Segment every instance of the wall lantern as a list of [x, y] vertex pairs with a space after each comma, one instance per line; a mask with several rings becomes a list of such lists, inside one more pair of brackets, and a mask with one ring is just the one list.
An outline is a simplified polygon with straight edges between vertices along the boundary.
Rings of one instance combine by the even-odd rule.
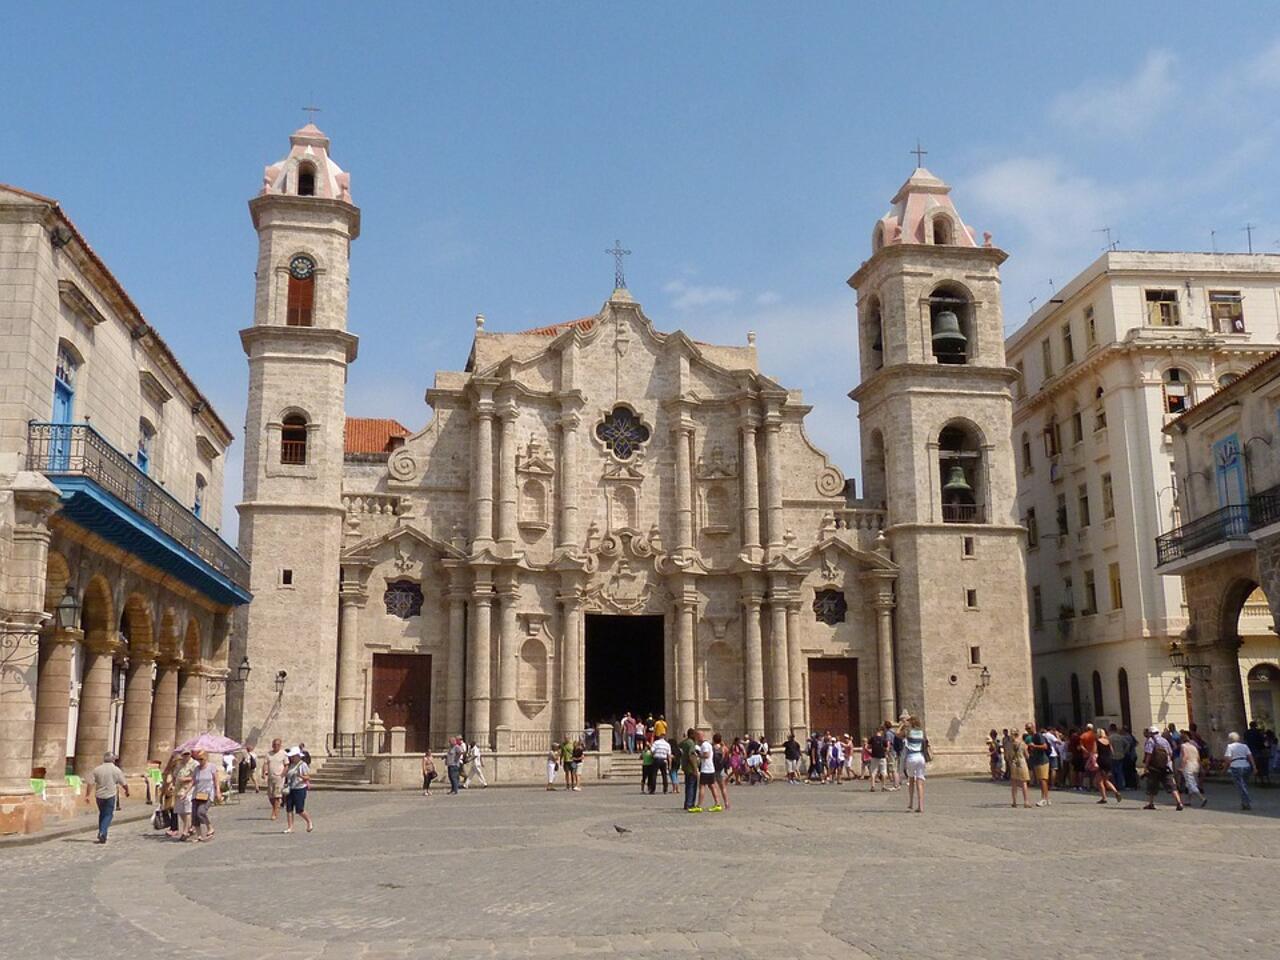
[[275, 689], [278, 695], [282, 695], [284, 691], [287, 677], [287, 672], [284, 670], [279, 670], [275, 677]]

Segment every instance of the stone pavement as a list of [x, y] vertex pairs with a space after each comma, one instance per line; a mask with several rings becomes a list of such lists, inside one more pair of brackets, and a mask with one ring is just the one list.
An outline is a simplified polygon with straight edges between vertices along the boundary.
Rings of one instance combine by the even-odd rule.
[[1061, 950], [1074, 958], [1275, 958], [1279, 934], [1265, 907], [1280, 865], [1280, 791], [1258, 790], [1254, 813], [1240, 813], [1226, 784], [1217, 786], [1209, 809], [1142, 811], [1138, 798], [1100, 808], [1090, 796], [1059, 792], [1048, 809], [1009, 809], [1007, 789], [979, 781], [931, 780], [925, 816], [907, 815], [904, 792], [871, 795], [856, 786], [736, 788], [730, 813], [684, 815], [674, 797], [643, 797], [631, 787], [589, 785], [579, 795], [517, 787], [425, 799], [415, 793], [313, 793], [316, 833], [285, 835], [267, 817], [261, 796], [214, 812], [218, 835], [211, 844], [175, 844], [139, 822], [119, 826], [106, 847], [94, 846], [90, 834], [0, 851], [3, 956], [90, 960], [109, 954], [134, 958], [303, 956], [328, 960], [451, 957], [876, 958], [1023, 957]]

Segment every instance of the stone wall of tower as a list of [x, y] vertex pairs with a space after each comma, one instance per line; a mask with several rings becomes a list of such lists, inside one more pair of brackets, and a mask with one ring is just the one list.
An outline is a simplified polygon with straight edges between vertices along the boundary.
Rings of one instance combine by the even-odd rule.
[[[334, 724], [339, 659], [338, 632], [340, 560], [345, 512], [342, 497], [346, 371], [356, 352], [356, 338], [346, 331], [349, 246], [359, 231], [359, 211], [350, 202], [318, 196], [299, 196], [270, 185], [249, 204], [259, 243], [254, 325], [240, 332], [250, 372], [245, 435], [244, 502], [240, 504], [240, 551], [251, 561], [253, 602], [240, 615], [232, 661], [247, 655], [253, 668], [249, 681], [229, 691], [232, 735], [265, 746], [273, 736], [320, 751]], [[314, 263], [311, 325], [286, 324], [291, 260], [303, 254]], [[305, 462], [286, 462], [282, 438], [284, 419], [299, 414], [306, 422]], [[327, 139], [305, 128], [292, 137], [293, 146], [311, 149], [323, 167], [328, 165]]]

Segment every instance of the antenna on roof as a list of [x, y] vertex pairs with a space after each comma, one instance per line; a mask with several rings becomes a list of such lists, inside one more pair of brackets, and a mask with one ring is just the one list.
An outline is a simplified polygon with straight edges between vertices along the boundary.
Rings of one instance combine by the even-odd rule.
[[1053, 279], [1049, 277], [1048, 282], [1050, 287], [1051, 293], [1056, 292], [1056, 290]]
[[1247, 223], [1241, 230], [1247, 234], [1248, 253], [1253, 254], [1252, 239], [1252, 232], [1257, 226], [1251, 223]]
[[1102, 228], [1096, 229], [1092, 232], [1099, 233], [1104, 233], [1106, 236], [1106, 245], [1103, 249], [1110, 251], [1115, 251], [1118, 245], [1118, 240], [1112, 240], [1112, 229], [1109, 225]]
[[1038, 297], [1032, 296], [1028, 302], [1033, 313], [1035, 309], [1035, 304]]
[[1212, 253], [1217, 254], [1216, 239], [1216, 229], [1210, 229], [1211, 245]]

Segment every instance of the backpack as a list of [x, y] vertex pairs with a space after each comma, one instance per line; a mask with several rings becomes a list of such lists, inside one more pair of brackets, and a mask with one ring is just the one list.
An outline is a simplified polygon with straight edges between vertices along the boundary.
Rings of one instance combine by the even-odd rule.
[[1170, 757], [1169, 752], [1161, 743], [1157, 742], [1154, 746], [1146, 765], [1151, 769], [1157, 771], [1167, 771], [1169, 768]]
[[725, 765], [725, 759], [722, 745], [713, 745], [713, 766], [716, 773], [723, 772]]

